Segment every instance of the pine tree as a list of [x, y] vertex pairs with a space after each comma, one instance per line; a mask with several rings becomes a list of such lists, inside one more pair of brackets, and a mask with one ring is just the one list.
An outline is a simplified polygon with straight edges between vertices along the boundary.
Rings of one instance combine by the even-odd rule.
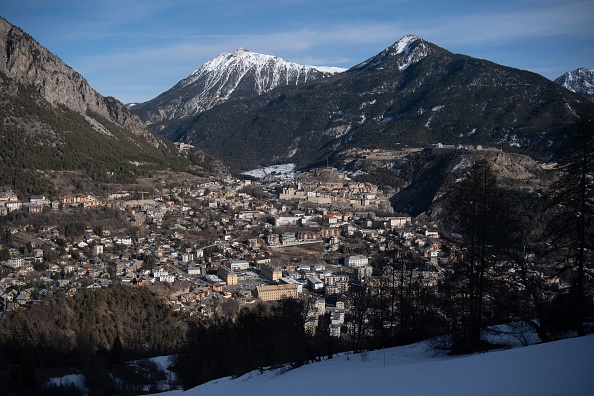
[[560, 176], [551, 188], [549, 210], [551, 217], [548, 223], [548, 234], [552, 248], [566, 258], [562, 268], [569, 270], [571, 285], [569, 300], [571, 306], [575, 307], [573, 322], [579, 336], [585, 334], [584, 324], [587, 310], [586, 301], [586, 268], [591, 266], [594, 231], [592, 221], [592, 214], [594, 210], [594, 113], [592, 105], [584, 109], [576, 124], [576, 128], [569, 136], [569, 146], [558, 165]]
[[489, 269], [494, 265], [496, 259], [493, 254], [494, 250], [501, 242], [500, 238], [503, 233], [500, 227], [503, 211], [500, 198], [500, 192], [495, 175], [487, 161], [483, 159], [478, 161], [470, 168], [466, 178], [459, 182], [449, 201], [448, 210], [448, 220], [453, 228], [463, 236], [460, 253], [456, 267], [456, 275], [459, 279], [462, 303], [460, 309], [460, 323], [461, 331], [455, 339], [453, 347], [461, 352], [470, 352], [482, 349], [481, 329], [483, 325], [483, 303], [487, 286]]

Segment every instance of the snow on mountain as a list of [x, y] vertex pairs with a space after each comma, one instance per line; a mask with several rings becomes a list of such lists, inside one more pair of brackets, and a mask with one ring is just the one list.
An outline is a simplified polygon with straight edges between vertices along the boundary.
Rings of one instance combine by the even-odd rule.
[[582, 68], [578, 68], [578, 69], [568, 72], [557, 78], [555, 82], [574, 92], [578, 93], [582, 93], [594, 96], [594, 69]]
[[274, 175], [276, 179], [285, 180], [294, 179], [300, 172], [296, 170], [296, 163], [288, 163], [286, 164], [280, 164], [267, 167], [259, 168], [244, 172], [241, 174], [261, 179], [262, 179], [268, 176]]
[[321, 394], [354, 395], [368, 394], [375, 395], [511, 395], [594, 395], [594, 381], [591, 375], [594, 369], [592, 354], [594, 350], [594, 335], [574, 338], [538, 345], [466, 356], [449, 356], [431, 349], [428, 342], [359, 354], [336, 355], [333, 359], [307, 365], [288, 371], [255, 371], [236, 378], [231, 377], [214, 380], [185, 392], [179, 391], [167, 392], [163, 395], [186, 396], [214, 394], [231, 395], [265, 395], [301, 396], [306, 393]]
[[346, 71], [348, 69], [338, 67], [322, 66], [310, 66], [324, 73], [327, 73], [332, 75]]
[[[232, 53], [223, 53], [205, 64], [177, 85], [186, 86], [201, 78], [206, 78], [209, 82], [209, 86], [221, 85], [222, 81], [228, 82], [228, 74], [236, 74], [232, 79], [236, 85], [249, 74], [254, 73], [257, 78], [256, 85], [259, 95], [281, 85], [296, 84], [307, 81], [311, 77], [315, 78], [319, 73], [328, 74], [333, 74], [344, 71], [346, 69], [301, 65], [275, 56], [256, 53], [240, 48]], [[233, 91], [232, 87], [229, 92]]]
[[279, 86], [296, 85], [310, 81], [331, 76], [346, 69], [331, 67], [321, 67], [298, 64], [275, 56], [256, 53], [240, 48], [232, 53], [224, 53], [206, 63], [186, 78], [180, 81], [172, 88], [156, 98], [144, 103], [134, 106], [134, 111], [146, 121], [153, 123], [168, 119], [175, 119], [197, 114], [207, 110], [230, 99], [242, 99], [263, 94]]
[[399, 70], [404, 70], [411, 65], [417, 63], [431, 53], [432, 49], [430, 45], [421, 38], [413, 34], [409, 34], [404, 37], [377, 55], [353, 67], [353, 69], [370, 69], [386, 61], [386, 59], [391, 58], [395, 61]]

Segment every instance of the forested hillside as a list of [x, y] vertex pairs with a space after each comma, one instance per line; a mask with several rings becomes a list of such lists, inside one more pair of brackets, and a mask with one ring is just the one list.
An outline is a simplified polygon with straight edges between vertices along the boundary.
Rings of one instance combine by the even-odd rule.
[[80, 180], [89, 181], [95, 185], [128, 183], [157, 170], [187, 171], [204, 175], [225, 171], [218, 161], [196, 150], [181, 154], [173, 144], [161, 139], [147, 129], [139, 118], [113, 97], [103, 97], [90, 87], [85, 79], [44, 48], [31, 37], [17, 27], [0, 18], [0, 188], [17, 190], [21, 194], [54, 194], [56, 186], [53, 180], [60, 178], [60, 171], [77, 171]]
[[41, 368], [47, 366], [77, 369], [100, 389], [110, 389], [114, 382], [109, 376], [109, 370], [117, 370], [116, 365], [126, 360], [176, 352], [185, 342], [186, 324], [176, 317], [164, 300], [144, 287], [137, 288], [113, 286], [106, 289], [83, 289], [71, 297], [55, 296], [29, 308], [8, 313], [0, 320], [0, 363], [3, 368], [0, 372], [0, 393], [11, 394], [14, 390], [23, 389], [33, 392], [41, 386]]
[[52, 185], [53, 171], [74, 170], [81, 172], [97, 183], [125, 183], [152, 170], [168, 167], [179, 169], [189, 166], [189, 162], [176, 154], [173, 147], [164, 144], [157, 148], [145, 141], [139, 140], [133, 141], [125, 130], [95, 113], [80, 114], [60, 105], [52, 106], [39, 97], [30, 85], [15, 83], [6, 77], [0, 75], [2, 82], [0, 88], [2, 95], [0, 102], [0, 116], [4, 121], [0, 126], [0, 150], [2, 154], [0, 160], [0, 186], [8, 186], [23, 193], [35, 194], [52, 193]]

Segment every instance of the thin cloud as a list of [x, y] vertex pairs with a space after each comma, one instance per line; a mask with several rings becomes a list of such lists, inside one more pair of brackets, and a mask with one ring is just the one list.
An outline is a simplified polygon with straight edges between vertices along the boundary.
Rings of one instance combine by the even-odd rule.
[[[508, 56], [489, 60], [504, 62], [522, 45], [531, 45], [530, 40], [540, 39], [547, 43], [560, 37], [579, 36], [590, 40], [594, 35], [594, 12], [592, 2], [577, 1], [563, 2], [545, 0], [537, 2], [529, 1], [486, 3], [448, 15], [436, 12], [395, 13], [379, 20], [367, 15], [355, 21], [343, 19], [335, 23], [307, 22], [293, 29], [286, 26], [281, 30], [263, 32], [256, 30], [254, 25], [238, 25], [236, 31], [213, 28], [209, 33], [195, 27], [161, 25], [157, 28], [147, 28], [140, 30], [126, 29], [126, 17], [115, 17], [104, 25], [96, 19], [86, 26], [79, 24], [80, 31], [75, 35], [90, 40], [118, 40], [125, 48], [113, 46], [99, 55], [79, 54], [69, 60], [74, 68], [92, 81], [117, 80], [121, 85], [110, 84], [111, 94], [148, 99], [145, 92], [153, 90], [152, 98], [164, 91], [209, 60], [224, 52], [231, 52], [240, 47], [257, 52], [279, 56], [295, 62], [323, 66], [350, 67], [374, 55], [407, 34], [412, 33], [447, 49], [471, 55], [476, 51], [485, 57], [491, 57], [488, 47], [510, 48]], [[135, 14], [136, 20], [147, 20], [171, 7], [181, 8], [185, 3], [149, 2], [130, 0], [123, 4], [125, 13]], [[128, 75], [126, 79], [114, 78], [109, 75]], [[152, 89], [138, 90], [144, 83]], [[121, 25], [124, 30], [108, 28]], [[542, 61], [538, 67], [545, 68]], [[519, 61], [522, 54], [516, 54]], [[109, 90], [99, 87], [102, 92]]]
[[470, 44], [475, 45], [500, 43], [508, 41], [526, 40], [530, 39], [569, 35], [582, 35], [588, 37], [594, 37], [594, 10], [591, 6], [584, 8], [582, 4], [570, 3], [568, 4], [560, 4], [558, 7], [532, 10], [511, 10], [506, 12], [486, 13], [458, 16], [454, 18], [442, 18], [436, 19], [426, 24], [433, 27], [424, 31], [428, 36], [440, 38], [444, 44]]

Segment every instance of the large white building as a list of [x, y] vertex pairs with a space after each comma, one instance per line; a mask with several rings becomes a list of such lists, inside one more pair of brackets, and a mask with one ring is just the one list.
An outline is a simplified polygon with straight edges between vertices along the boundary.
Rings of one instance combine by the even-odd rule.
[[345, 259], [345, 266], [350, 267], [363, 267], [368, 265], [369, 261], [367, 257], [359, 255], [354, 255], [356, 256], [350, 256], [346, 258]]
[[230, 269], [233, 271], [240, 271], [249, 269], [250, 265], [248, 261], [244, 260], [234, 260], [230, 262]]
[[20, 257], [13, 257], [3, 263], [7, 266], [15, 269], [18, 268], [22, 267], [24, 264], [24, 259]]
[[298, 298], [298, 285], [294, 284], [282, 284], [280, 285], [270, 285], [258, 286], [256, 287], [257, 297], [264, 301], [270, 301], [279, 300], [285, 298]]
[[175, 277], [173, 274], [169, 274], [167, 270], [161, 268], [154, 271], [154, 279], [158, 281], [170, 283], [174, 283], [175, 281]]

